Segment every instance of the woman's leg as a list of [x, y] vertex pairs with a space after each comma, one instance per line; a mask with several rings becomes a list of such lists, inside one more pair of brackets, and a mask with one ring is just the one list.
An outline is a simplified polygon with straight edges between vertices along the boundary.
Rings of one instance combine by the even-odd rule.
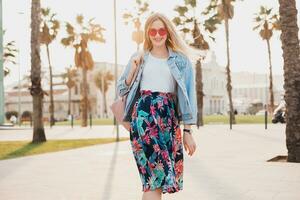
[[157, 189], [153, 191], [148, 191], [143, 193], [143, 195], [142, 200], [161, 200], [162, 193], [162, 189], [160, 188], [158, 189]]

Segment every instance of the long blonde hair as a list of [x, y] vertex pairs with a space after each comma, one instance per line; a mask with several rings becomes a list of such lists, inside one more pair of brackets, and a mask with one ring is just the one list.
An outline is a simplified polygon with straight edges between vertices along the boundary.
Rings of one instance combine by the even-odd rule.
[[145, 24], [144, 33], [144, 38], [145, 38], [143, 47], [144, 51], [149, 51], [153, 48], [152, 43], [149, 37], [148, 32], [150, 27], [154, 21], [158, 20], [162, 21], [162, 22], [167, 30], [167, 35], [166, 46], [172, 49], [173, 51], [181, 53], [189, 57], [193, 55], [190, 55], [195, 53], [193, 49], [186, 44], [185, 42], [179, 35], [176, 31], [174, 26], [170, 20], [164, 15], [160, 13], [154, 13], [148, 17]]

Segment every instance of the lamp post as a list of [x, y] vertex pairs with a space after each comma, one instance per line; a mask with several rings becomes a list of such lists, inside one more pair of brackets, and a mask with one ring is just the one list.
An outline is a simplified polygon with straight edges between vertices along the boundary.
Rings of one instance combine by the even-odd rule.
[[267, 130], [268, 118], [268, 73], [266, 73], [266, 95], [265, 99], [266, 97], [265, 104], [265, 130]]
[[4, 124], [4, 84], [3, 79], [4, 79], [3, 62], [3, 36], [2, 19], [2, 0], [0, 0], [0, 125]]
[[[21, 71], [20, 73], [21, 67], [20, 58], [21, 52], [20, 54], [21, 50], [19, 49], [21, 49], [20, 45], [21, 43], [21, 39], [19, 39], [19, 43], [18, 46], [19, 44], [18, 57], [18, 125], [21, 126]], [[21, 18], [24, 13], [25, 12], [18, 12], [18, 13], [20, 17]]]
[[[116, 21], [116, 0], [114, 0], [114, 33], [115, 49], [115, 99], [116, 101], [118, 97], [117, 90], [117, 86], [118, 74], [117, 67], [118, 69], [117, 60], [117, 38]], [[119, 124], [117, 122], [115, 116], [114, 118], [114, 125], [116, 128], [117, 132], [117, 136], [116, 141], [119, 141]]]

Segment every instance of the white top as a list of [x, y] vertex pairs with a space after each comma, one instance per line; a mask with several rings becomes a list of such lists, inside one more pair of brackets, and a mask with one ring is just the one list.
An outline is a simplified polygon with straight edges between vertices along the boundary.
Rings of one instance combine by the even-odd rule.
[[140, 84], [140, 90], [147, 90], [163, 92], [175, 92], [176, 81], [171, 73], [167, 63], [167, 58], [159, 58], [155, 57], [150, 53], [149, 52], [149, 56], [143, 70], [142, 78]]

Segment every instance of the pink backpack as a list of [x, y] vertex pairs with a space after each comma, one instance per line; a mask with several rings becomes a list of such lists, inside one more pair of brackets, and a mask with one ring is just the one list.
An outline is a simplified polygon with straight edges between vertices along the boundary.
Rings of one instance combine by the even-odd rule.
[[110, 105], [110, 109], [111, 109], [116, 119], [119, 124], [123, 125], [123, 128], [124, 126], [126, 130], [130, 131], [130, 122], [126, 121], [123, 121], [124, 116], [124, 112], [126, 103], [127, 96], [135, 80], [139, 70], [139, 67], [135, 72], [134, 76], [130, 84], [129, 89], [126, 94], [122, 97], [120, 97], [116, 100]]

